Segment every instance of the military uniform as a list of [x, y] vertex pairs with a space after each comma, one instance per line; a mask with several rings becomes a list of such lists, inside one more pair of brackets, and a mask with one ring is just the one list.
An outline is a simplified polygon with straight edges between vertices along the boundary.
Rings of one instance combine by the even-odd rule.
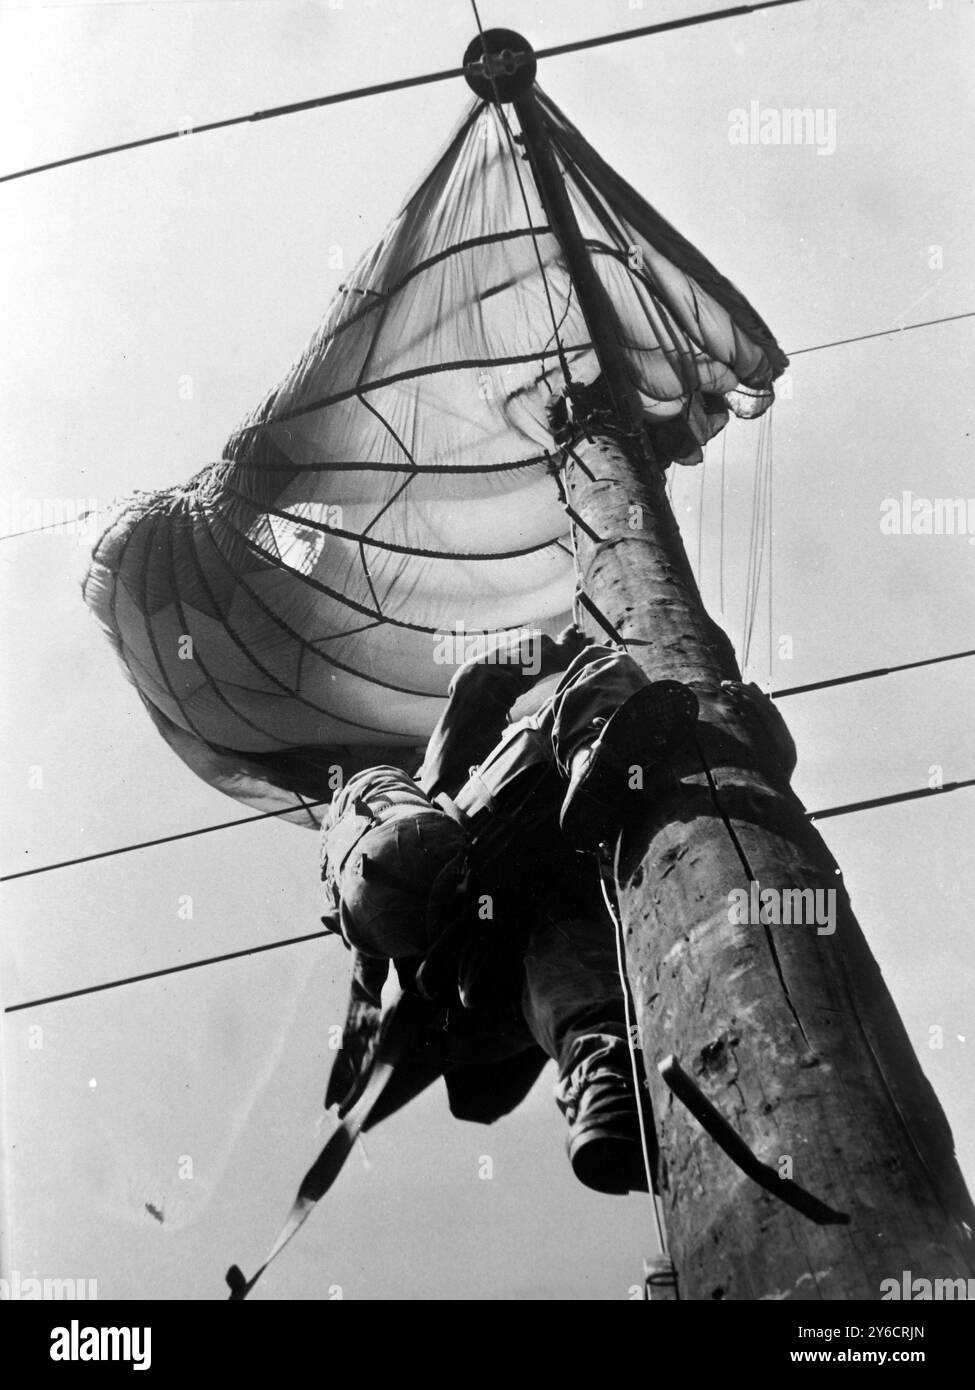
[[[530, 1085], [543, 1056], [555, 1060], [559, 1073], [555, 1099], [572, 1122], [588, 1086], [607, 1074], [623, 1079], [634, 1115], [629, 1050], [613, 929], [602, 904], [594, 862], [570, 849], [558, 831], [558, 816], [574, 756], [631, 695], [649, 684], [633, 660], [617, 650], [578, 643], [568, 650], [548, 641], [541, 671], [534, 675], [486, 657], [461, 667], [450, 687], [448, 703], [416, 780], [386, 765], [350, 778], [323, 826], [324, 920], [366, 959], [393, 960], [409, 982], [451, 925], [438, 912], [438, 889], [465, 878], [456, 951], [447, 956], [453, 994], [446, 1007], [446, 1040], [441, 1042], [446, 1069], [481, 1068], [483, 1083], [502, 1061]], [[508, 724], [510, 710], [526, 698], [537, 707]], [[621, 1191], [641, 1183], [632, 1167]], [[454, 1113], [471, 1110], [451, 1095]], [[457, 1009], [457, 980], [465, 1009]]]

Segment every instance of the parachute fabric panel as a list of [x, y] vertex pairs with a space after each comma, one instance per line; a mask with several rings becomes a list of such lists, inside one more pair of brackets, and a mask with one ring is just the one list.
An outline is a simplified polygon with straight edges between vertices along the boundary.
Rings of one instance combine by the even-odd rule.
[[[527, 171], [513, 145], [497, 108], [475, 101], [433, 168], [340, 290], [307, 351], [229, 441], [223, 458], [180, 488], [133, 498], [96, 547], [84, 592], [165, 738], [204, 780], [259, 809], [294, 808], [297, 822], [312, 825], [322, 816], [298, 801], [328, 798], [336, 779], [377, 761], [415, 769], [458, 662], [525, 628], [554, 633], [569, 620], [574, 578], [567, 524], [551, 469], [545, 403], [563, 384], [562, 359], [577, 383], [594, 381], [599, 369], [561, 255]], [[538, 93], [543, 119], [587, 243], [617, 312], [621, 339], [657, 456], [688, 462], [734, 412], [761, 414], [787, 361], [760, 318], [733, 286], [600, 159], [553, 103]]]

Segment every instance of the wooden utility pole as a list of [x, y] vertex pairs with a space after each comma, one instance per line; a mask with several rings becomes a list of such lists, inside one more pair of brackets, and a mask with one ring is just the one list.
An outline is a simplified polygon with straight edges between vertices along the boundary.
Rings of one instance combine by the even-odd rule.
[[[535, 64], [527, 42], [508, 31], [490, 31], [468, 49], [468, 79], [479, 94], [514, 103], [541, 201], [564, 255], [618, 419], [608, 428], [595, 425], [567, 454], [564, 479], [568, 503], [585, 524], [576, 528], [579, 586], [651, 679], [671, 678], [692, 685], [702, 706], [696, 745], [675, 759], [676, 784], [625, 837], [617, 877], [631, 979], [661, 1153], [660, 1182], [682, 1299], [878, 1300], [885, 1280], [975, 1277], [971, 1232], [975, 1215], [954, 1155], [950, 1131], [854, 916], [839, 868], [790, 787], [792, 743], [776, 709], [755, 687], [743, 687], [730, 641], [706, 614], [666, 495], [664, 469], [649, 459], [633, 432], [634, 402], [612, 307], [589, 259], [531, 88]], [[661, 1076], [658, 1066], [670, 1054], [756, 1156], [782, 1178], [781, 1194], [762, 1189], [722, 1150]], [[770, 889], [835, 893], [835, 932], [823, 933], [815, 921], [790, 926], [735, 921], [734, 893]], [[815, 1219], [789, 1203], [787, 1178], [829, 1210]]]

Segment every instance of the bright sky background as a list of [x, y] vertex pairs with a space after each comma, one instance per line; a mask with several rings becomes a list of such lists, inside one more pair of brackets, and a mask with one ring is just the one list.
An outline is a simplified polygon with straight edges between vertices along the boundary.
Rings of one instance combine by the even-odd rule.
[[[380, 232], [469, 101], [458, 81], [144, 149], [2, 186], [3, 499], [97, 499], [182, 481], [218, 455], [226, 437], [304, 346], [347, 269]], [[746, 292], [788, 351], [973, 309], [972, 4], [961, 0], [811, 0], [803, 5], [542, 63], [539, 80], [599, 151]], [[97, 1279], [100, 1298], [221, 1298], [230, 1261], [250, 1272], [264, 1254], [332, 1120], [321, 1119], [330, 1027], [344, 1016], [346, 957], [337, 942], [316, 943], [7, 1017], [3, 1029], [4, 1272]], [[965, 536], [882, 536], [878, 519], [885, 496], [970, 497], [972, 320], [797, 357], [774, 419], [773, 637], [792, 636], [794, 658], [773, 662], [778, 687], [975, 646], [973, 548]], [[548, 1072], [522, 1109], [490, 1130], [452, 1121], [439, 1087], [375, 1133], [255, 1297], [391, 1299], [625, 1299], [653, 1248], [645, 1201], [598, 1197], [573, 1182]], [[199, 0], [156, 3], [0, 4], [0, 171], [207, 120], [457, 64], [476, 26], [461, 0]], [[234, 817], [239, 809], [191, 775], [156, 735], [78, 596], [89, 541], [58, 533], [2, 540], [4, 873]], [[316, 929], [317, 839], [294, 827], [266, 822], [8, 884], [0, 969], [5, 1004]], [[866, 933], [950, 1120], [969, 1184], [975, 1183], [972, 793], [825, 822]], [[975, 775], [970, 661], [807, 696], [782, 704], [801, 751], [796, 790], [811, 808], [922, 786], [936, 764], [947, 780]], [[483, 22], [520, 28], [538, 47], [690, 13], [690, 0], [482, 0]], [[757, 426], [733, 425], [727, 441], [725, 620], [738, 641]], [[729, 111], [750, 105], [835, 109], [837, 150], [729, 144]], [[718, 452], [705, 471], [703, 590], [713, 612], [718, 600]], [[674, 498], [696, 560], [701, 469], [680, 476]], [[762, 632], [748, 674], [768, 683], [768, 640]], [[193, 897], [193, 920], [178, 917], [180, 896]], [[493, 1179], [478, 1179], [480, 1156], [493, 1158]]]

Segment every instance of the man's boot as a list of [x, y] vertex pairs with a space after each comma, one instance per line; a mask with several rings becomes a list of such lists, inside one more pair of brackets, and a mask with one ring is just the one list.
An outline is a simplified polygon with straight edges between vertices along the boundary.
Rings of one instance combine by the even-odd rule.
[[595, 740], [576, 750], [570, 760], [570, 782], [561, 808], [559, 824], [564, 837], [576, 850], [594, 852], [603, 841], [613, 843], [628, 813], [638, 810], [652, 796], [654, 780], [659, 781], [660, 766], [691, 736], [698, 714], [698, 700], [692, 689], [682, 683], [667, 680], [650, 683], [632, 694], [603, 726]]
[[[640, 1120], [627, 1044], [622, 1041], [595, 1037], [577, 1039], [572, 1053], [591, 1053], [574, 1067], [556, 1089], [556, 1101], [569, 1123], [567, 1150], [576, 1178], [589, 1188], [606, 1194], [623, 1195], [632, 1191], [649, 1191], [640, 1130]], [[656, 1142], [651, 1120], [647, 1117], [647, 1141], [652, 1172], [656, 1162]]]

